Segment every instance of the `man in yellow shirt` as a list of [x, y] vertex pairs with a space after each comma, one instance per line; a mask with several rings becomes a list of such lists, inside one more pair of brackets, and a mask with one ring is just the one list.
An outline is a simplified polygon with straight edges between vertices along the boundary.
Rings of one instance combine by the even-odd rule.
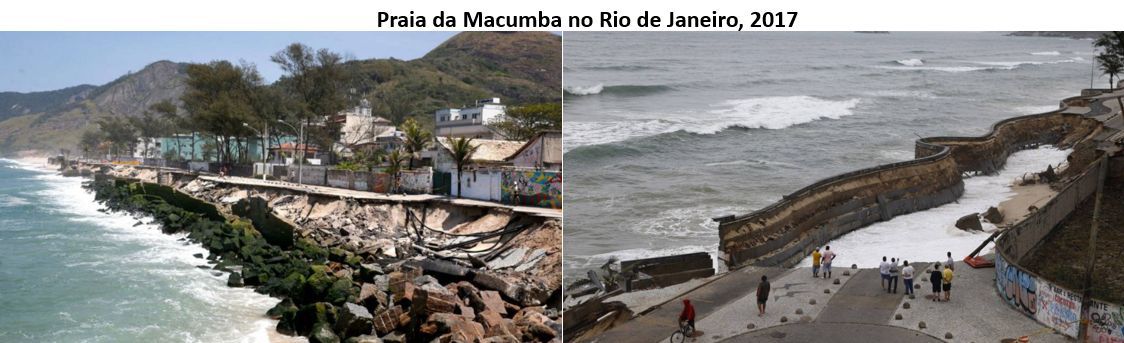
[[812, 269], [814, 278], [819, 278], [819, 271], [821, 263], [821, 259], [822, 255], [817, 247], [812, 254], [813, 264]]
[[950, 293], [951, 285], [953, 277], [953, 272], [950, 266], [946, 265], [942, 273], [942, 279], [943, 283], [942, 287], [944, 294], [944, 301], [949, 301], [950, 297]]

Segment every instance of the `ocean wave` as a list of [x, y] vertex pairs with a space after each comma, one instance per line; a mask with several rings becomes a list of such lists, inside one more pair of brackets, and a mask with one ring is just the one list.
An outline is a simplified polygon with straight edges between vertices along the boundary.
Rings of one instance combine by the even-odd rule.
[[707, 163], [703, 166], [712, 167], [739, 166], [775, 166], [792, 169], [798, 169], [801, 167], [787, 163], [763, 160], [751, 159], [749, 160], [739, 160], [716, 162]]
[[877, 68], [894, 70], [917, 71], [936, 71], [952, 73], [958, 73], [980, 71], [1013, 70], [1024, 65], [1042, 65], [1066, 63], [1072, 63], [1084, 61], [1082, 57], [1075, 57], [1070, 59], [1047, 61], [966, 61], [977, 66], [967, 66], [963, 65], [957, 66], [935, 66], [925, 65], [909, 66], [903, 65], [899, 66], [889, 65], [879, 65], [873, 67]]
[[[261, 318], [263, 313], [277, 303], [279, 299], [256, 293], [252, 288], [227, 288], [225, 275], [216, 278], [210, 271], [195, 267], [203, 262], [193, 254], [206, 254], [207, 250], [197, 243], [185, 244], [180, 241], [186, 234], [165, 235], [150, 216], [135, 216], [119, 212], [103, 212], [107, 207], [96, 202], [93, 194], [82, 188], [83, 178], [64, 177], [54, 173], [42, 173], [33, 178], [48, 187], [35, 193], [35, 204], [41, 204], [71, 221], [91, 223], [100, 229], [89, 233], [88, 237], [109, 241], [126, 243], [138, 248], [124, 255], [98, 256], [81, 261], [65, 263], [66, 267], [87, 269], [99, 273], [108, 270], [118, 278], [152, 281], [154, 285], [173, 285], [185, 297], [169, 297], [176, 302], [164, 302], [165, 306], [178, 312], [188, 305], [195, 309], [190, 311], [203, 314], [186, 314], [185, 319], [192, 323], [186, 331], [175, 333], [159, 333], [159, 335], [188, 335], [187, 341], [215, 342], [220, 341], [268, 342], [268, 332], [277, 321]], [[118, 326], [114, 331], [149, 330], [166, 330], [152, 325], [164, 324], [155, 318], [153, 322], [140, 323], [135, 327]]]
[[882, 90], [878, 91], [865, 92], [864, 94], [873, 97], [902, 98], [934, 99], [939, 98], [939, 96], [929, 91], [907, 90]]
[[602, 95], [625, 96], [645, 96], [673, 90], [673, 87], [662, 85], [624, 85], [606, 86], [599, 84], [591, 86], [568, 86], [564, 87], [564, 91], [569, 95], [579, 96]]
[[637, 138], [681, 131], [696, 134], [714, 134], [729, 128], [760, 129], [779, 129], [823, 119], [836, 119], [853, 114], [854, 109], [862, 99], [831, 100], [802, 95], [794, 96], [760, 97], [725, 101], [714, 105], [717, 109], [709, 111], [709, 115], [685, 114], [670, 118], [626, 121], [564, 122], [564, 131], [568, 134], [563, 150], [567, 152], [578, 147], [611, 143]]
[[747, 211], [743, 208], [725, 207], [697, 207], [695, 208], [675, 208], [661, 212], [657, 215], [646, 218], [634, 225], [630, 226], [636, 233], [660, 237], [681, 238], [705, 238], [712, 237], [717, 238], [719, 224], [710, 218], [728, 215], [732, 213], [742, 213]]
[[1033, 52], [1029, 53], [1030, 55], [1043, 56], [1057, 56], [1061, 54], [1059, 51], [1045, 51], [1041, 52]]
[[607, 261], [613, 258], [623, 261], [665, 256], [701, 252], [706, 252], [710, 253], [717, 268], [717, 256], [718, 244], [710, 245], [686, 245], [662, 249], [646, 249], [642, 248], [628, 249], [599, 254], [583, 256], [571, 255], [567, 256], [566, 264], [566, 268], [571, 269], [585, 270], [599, 267]]
[[920, 66], [924, 64], [924, 61], [920, 59], [904, 59], [902, 60], [896, 60], [895, 62], [902, 65], [907, 66]]
[[1015, 111], [1020, 114], [1026, 115], [1027, 114], [1036, 114], [1054, 111], [1060, 108], [1057, 106], [1021, 106], [1015, 108]]
[[565, 93], [571, 95], [576, 95], [580, 96], [589, 95], [600, 94], [603, 90], [603, 84], [599, 84], [592, 86], [565, 86], [564, 89]]
[[1073, 57], [1075, 58], [1068, 59], [1049, 61], [974, 61], [970, 63], [983, 65], [994, 66], [1007, 70], [1011, 70], [1023, 65], [1042, 65], [1066, 63], [1082, 62], [1084, 59], [1080, 57]]
[[663, 70], [663, 68], [659, 68], [647, 66], [629, 65], [609, 65], [605, 66], [592, 66], [581, 68], [587, 70], [610, 71], [635, 71], [658, 70]]

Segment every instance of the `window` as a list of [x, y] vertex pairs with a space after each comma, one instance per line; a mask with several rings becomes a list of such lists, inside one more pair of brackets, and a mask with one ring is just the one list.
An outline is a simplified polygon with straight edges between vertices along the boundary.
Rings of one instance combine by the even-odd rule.
[[476, 119], [478, 118], [478, 114], [473, 114], [472, 117], [472, 119]]

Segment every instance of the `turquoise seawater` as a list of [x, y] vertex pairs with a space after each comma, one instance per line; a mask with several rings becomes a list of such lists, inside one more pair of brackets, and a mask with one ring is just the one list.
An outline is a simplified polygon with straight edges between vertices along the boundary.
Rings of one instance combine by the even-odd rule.
[[183, 235], [165, 235], [146, 218], [117, 213], [102, 213], [92, 194], [81, 188], [82, 179], [64, 177], [10, 160], [0, 160], [0, 342], [267, 342], [275, 323], [263, 314], [280, 300], [245, 289], [225, 286], [227, 274], [215, 275], [213, 270], [196, 268], [207, 261], [192, 255], [207, 252], [202, 247], [182, 241]]

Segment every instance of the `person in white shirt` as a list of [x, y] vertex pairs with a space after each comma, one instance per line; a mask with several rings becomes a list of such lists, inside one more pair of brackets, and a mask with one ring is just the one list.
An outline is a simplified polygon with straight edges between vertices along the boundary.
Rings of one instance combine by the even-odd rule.
[[822, 256], [821, 265], [822, 263], [822, 270], [825, 276], [825, 279], [831, 279], [831, 271], [832, 263], [836, 255], [832, 250], [831, 252], [830, 246], [826, 246]]
[[881, 280], [881, 285], [883, 290], [888, 290], [888, 282], [890, 279], [890, 264], [887, 260], [887, 256], [883, 256], [882, 261], [879, 266], [879, 269], [882, 281]]
[[912, 295], [914, 287], [913, 284], [913, 276], [915, 272], [914, 267], [910, 266], [909, 261], [903, 261], [903, 269], [901, 270], [901, 274], [904, 282], [905, 290], [905, 295]]
[[946, 266], [950, 269], [954, 269], [953, 266], [954, 266], [954, 262], [952, 258], [951, 252], [947, 252], [947, 257], [948, 257], [945, 263], [945, 267]]
[[897, 288], [899, 273], [898, 260], [895, 258], [891, 258], [891, 265], [889, 270], [890, 274], [889, 284], [887, 287], [887, 291], [890, 293], [897, 293]]

